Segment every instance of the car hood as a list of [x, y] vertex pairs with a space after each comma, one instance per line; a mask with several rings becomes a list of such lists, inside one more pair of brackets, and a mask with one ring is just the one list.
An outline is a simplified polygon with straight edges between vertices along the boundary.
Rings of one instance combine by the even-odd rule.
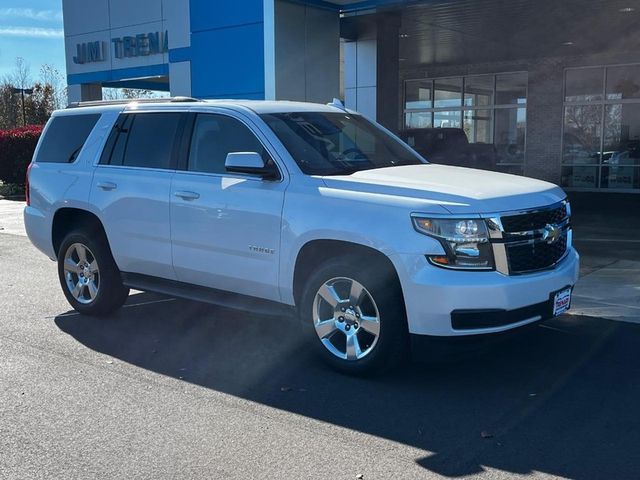
[[417, 200], [439, 205], [452, 214], [480, 214], [524, 209], [548, 205], [563, 200], [566, 195], [561, 188], [551, 183], [526, 177], [468, 168], [434, 164], [400, 166], [362, 171], [348, 175], [323, 177], [324, 184], [330, 188], [389, 196], [409, 197]]

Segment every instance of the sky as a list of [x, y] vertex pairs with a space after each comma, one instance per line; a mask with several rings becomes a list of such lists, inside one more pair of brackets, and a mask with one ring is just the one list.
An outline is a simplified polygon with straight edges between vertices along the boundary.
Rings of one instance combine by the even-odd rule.
[[13, 71], [15, 67], [16, 57], [22, 57], [30, 67], [31, 75], [34, 80], [38, 79], [40, 67], [44, 64], [53, 65], [66, 79], [62, 11], [62, 0], [0, 0], [0, 79]]

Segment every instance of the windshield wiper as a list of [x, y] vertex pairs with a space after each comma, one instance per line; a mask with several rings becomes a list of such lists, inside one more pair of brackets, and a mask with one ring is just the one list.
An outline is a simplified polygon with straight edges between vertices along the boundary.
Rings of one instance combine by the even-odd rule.
[[396, 162], [391, 162], [390, 166], [389, 164], [388, 166], [390, 167], [397, 166], [418, 165], [422, 165], [427, 163], [421, 162], [420, 161], [416, 159], [417, 160], [407, 160]]
[[357, 172], [361, 171], [379, 169], [390, 168], [398, 166], [419, 165], [425, 165], [427, 164], [422, 162], [416, 161], [417, 162], [409, 161], [402, 162], [380, 165], [372, 165], [341, 169], [331, 173], [324, 174], [325, 176], [344, 175], [350, 175]]
[[387, 166], [367, 166], [365, 167], [356, 167], [339, 170], [334, 171], [334, 172], [322, 174], [325, 176], [349, 175], [362, 171], [383, 168]]

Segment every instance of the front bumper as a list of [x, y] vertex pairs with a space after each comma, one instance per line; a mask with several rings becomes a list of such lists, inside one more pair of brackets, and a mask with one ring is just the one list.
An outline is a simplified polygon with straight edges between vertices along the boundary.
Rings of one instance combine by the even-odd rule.
[[[492, 333], [508, 330], [553, 316], [549, 308], [551, 294], [565, 287], [574, 285], [578, 279], [579, 269], [579, 255], [572, 247], [566, 257], [552, 269], [524, 275], [509, 276], [499, 272], [465, 271], [446, 270], [429, 264], [424, 256], [414, 255], [394, 255], [392, 259], [396, 267], [403, 291], [410, 334], [441, 336], [456, 336]], [[473, 311], [477, 319], [475, 326]]]

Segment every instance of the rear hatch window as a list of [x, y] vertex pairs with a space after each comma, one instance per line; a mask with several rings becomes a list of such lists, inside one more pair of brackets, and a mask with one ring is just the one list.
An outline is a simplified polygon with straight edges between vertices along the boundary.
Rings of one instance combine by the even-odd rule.
[[100, 114], [86, 114], [82, 115], [66, 115], [53, 117], [50, 124], [45, 131], [44, 136], [41, 142], [35, 161], [39, 163], [72, 163], [76, 159], [86, 140], [100, 117]]

